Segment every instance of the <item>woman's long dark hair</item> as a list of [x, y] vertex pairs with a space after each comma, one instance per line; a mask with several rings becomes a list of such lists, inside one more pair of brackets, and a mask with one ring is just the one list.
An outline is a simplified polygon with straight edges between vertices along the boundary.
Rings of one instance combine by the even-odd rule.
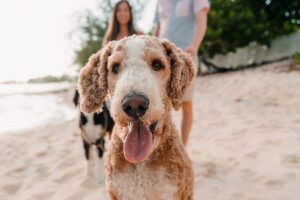
[[117, 12], [118, 8], [121, 3], [126, 3], [128, 6], [130, 14], [130, 19], [127, 26], [129, 36], [137, 33], [134, 27], [133, 20], [132, 8], [127, 0], [121, 0], [114, 6], [113, 13], [103, 40], [103, 44], [105, 44], [109, 42], [109, 41], [116, 40], [117, 37], [120, 31], [120, 25], [117, 19]]

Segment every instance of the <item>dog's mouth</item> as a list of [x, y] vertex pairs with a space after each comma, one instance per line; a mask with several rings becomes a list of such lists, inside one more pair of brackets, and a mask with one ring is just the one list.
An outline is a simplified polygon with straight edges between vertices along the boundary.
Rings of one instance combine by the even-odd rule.
[[152, 123], [150, 126], [143, 125], [143, 123], [139, 120], [134, 120], [129, 126], [129, 132], [126, 138], [123, 146], [124, 156], [127, 161], [134, 164], [144, 161], [149, 155], [151, 152], [154, 140], [154, 133], [157, 122]]

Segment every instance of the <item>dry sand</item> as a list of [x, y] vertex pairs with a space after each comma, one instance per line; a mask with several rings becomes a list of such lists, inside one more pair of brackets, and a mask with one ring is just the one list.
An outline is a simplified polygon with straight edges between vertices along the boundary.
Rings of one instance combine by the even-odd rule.
[[[195, 200], [300, 200], [300, 71], [294, 70], [288, 70], [289, 60], [259, 68], [231, 73], [213, 75], [197, 78], [194, 99], [194, 124], [187, 150], [192, 160], [195, 173]], [[104, 184], [99, 184], [93, 179], [84, 176], [85, 162], [81, 140], [77, 130], [77, 123], [75, 120], [37, 128], [32, 130], [0, 135], [0, 199], [33, 200], [53, 199], [80, 200], [107, 199]], [[174, 120], [178, 125], [180, 117], [179, 113], [174, 113]]]

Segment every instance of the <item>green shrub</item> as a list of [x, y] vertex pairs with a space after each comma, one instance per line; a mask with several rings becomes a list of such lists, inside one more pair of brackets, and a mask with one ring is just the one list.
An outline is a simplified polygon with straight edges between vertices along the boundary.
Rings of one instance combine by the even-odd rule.
[[300, 52], [295, 52], [293, 56], [294, 59], [297, 64], [300, 64]]
[[207, 57], [211, 57], [217, 54], [225, 54], [229, 52], [234, 51], [238, 48], [246, 46], [255, 41], [260, 44], [269, 46], [271, 42], [274, 38], [294, 32], [298, 30], [300, 25], [300, 0], [284, 0], [280, 1], [270, 0], [210, 0], [211, 6], [208, 18], [208, 29], [205, 38], [199, 51]]

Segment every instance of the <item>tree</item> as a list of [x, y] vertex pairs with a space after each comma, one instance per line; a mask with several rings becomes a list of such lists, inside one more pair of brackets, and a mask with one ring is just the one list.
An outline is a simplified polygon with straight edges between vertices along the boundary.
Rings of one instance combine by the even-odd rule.
[[279, 36], [291, 33], [299, 29], [300, 21], [300, 0], [224, 0], [211, 0], [211, 8], [208, 19], [208, 27], [206, 35], [200, 50], [198, 50], [206, 56], [204, 57], [210, 57], [218, 53], [222, 53], [224, 54], [230, 51], [233, 51], [237, 48], [246, 46], [250, 43], [255, 41], [260, 44], [266, 45], [270, 45], [271, 40]]
[[102, 40], [105, 33], [109, 16], [112, 9], [112, 5], [110, 1], [105, 1], [100, 1], [98, 7], [97, 5], [97, 10], [99, 10], [100, 16], [89, 10], [84, 11], [79, 17], [78, 23], [78, 27], [76, 27], [74, 32], [79, 33], [75, 35], [80, 38], [80, 46], [75, 52], [74, 63], [82, 67], [87, 61], [90, 56], [101, 48]]

